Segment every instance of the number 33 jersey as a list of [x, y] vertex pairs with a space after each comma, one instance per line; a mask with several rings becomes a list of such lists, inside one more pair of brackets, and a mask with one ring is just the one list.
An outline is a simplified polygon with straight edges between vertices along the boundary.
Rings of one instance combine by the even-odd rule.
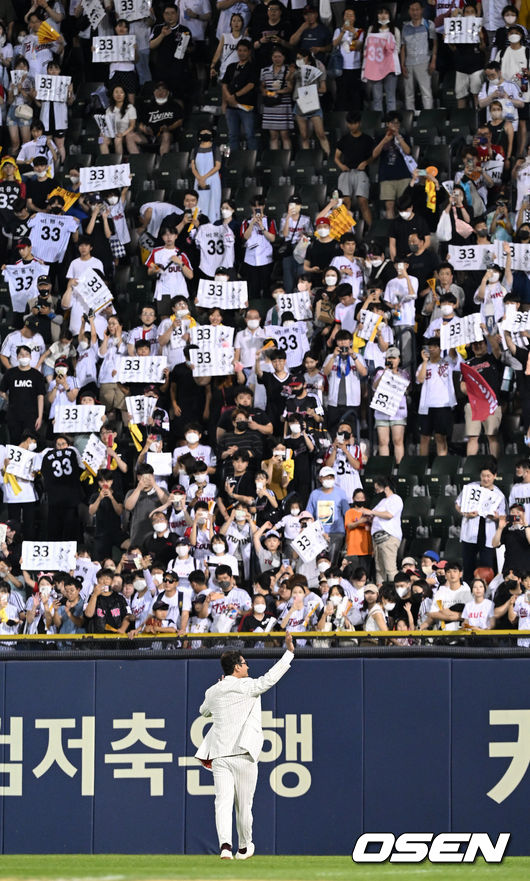
[[63, 260], [72, 233], [76, 232], [78, 225], [78, 220], [71, 216], [62, 215], [62, 216], [39, 212], [28, 221], [33, 255], [48, 263], [59, 262]]
[[235, 259], [235, 234], [228, 225], [208, 223], [200, 226], [195, 237], [195, 244], [200, 250], [200, 270], [209, 277], [214, 277], [216, 270], [220, 267], [233, 268]]
[[41, 455], [41, 473], [49, 504], [54, 505], [61, 504], [70, 507], [79, 503], [82, 497], [80, 478], [83, 468], [79, 452], [72, 446], [65, 449], [57, 450], [53, 448], [46, 448]]

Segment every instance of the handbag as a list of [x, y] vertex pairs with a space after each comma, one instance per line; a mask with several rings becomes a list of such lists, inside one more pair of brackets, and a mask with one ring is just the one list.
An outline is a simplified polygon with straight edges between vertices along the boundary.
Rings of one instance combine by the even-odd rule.
[[302, 236], [294, 248], [293, 252], [293, 256], [296, 262], [300, 264], [304, 263], [306, 253], [310, 242], [310, 238], [306, 236]]
[[25, 104], [18, 104], [15, 109], [15, 114], [16, 118], [26, 123], [30, 122], [33, 118], [33, 109], [29, 105]]
[[317, 112], [320, 108], [320, 103], [317, 85], [314, 83], [309, 85], [299, 87], [296, 102], [301, 114], [306, 115]]
[[391, 538], [390, 534], [382, 530], [375, 532], [372, 536], [372, 538], [377, 546], [384, 543]]
[[293, 237], [295, 234], [299, 224], [301, 215], [299, 215], [296, 225], [288, 240], [283, 240], [275, 246], [273, 246], [274, 259], [283, 259], [292, 256], [294, 251]]
[[332, 52], [328, 61], [327, 68], [327, 74], [329, 78], [339, 78], [343, 73], [344, 60], [339, 44]]

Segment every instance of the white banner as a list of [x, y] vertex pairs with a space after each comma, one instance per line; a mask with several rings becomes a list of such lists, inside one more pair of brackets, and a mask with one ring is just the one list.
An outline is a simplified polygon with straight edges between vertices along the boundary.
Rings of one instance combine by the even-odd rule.
[[5, 544], [6, 540], [7, 530], [7, 524], [4, 523], [0, 523], [0, 545]]
[[320, 108], [320, 102], [318, 90], [318, 87], [315, 83], [307, 86], [299, 86], [297, 92], [296, 103], [299, 109], [302, 114], [309, 114], [318, 112]]
[[328, 544], [323, 534], [321, 526], [319, 522], [313, 522], [300, 532], [296, 538], [291, 541], [291, 546], [304, 563], [308, 563], [315, 559], [318, 554], [323, 550], [327, 548]]
[[526, 312], [509, 311], [512, 304], [508, 304], [506, 308], [506, 317], [502, 324], [502, 330], [507, 330], [514, 334], [523, 332], [530, 329], [530, 311]]
[[453, 348], [466, 345], [475, 341], [483, 340], [484, 336], [480, 325], [482, 320], [480, 313], [474, 313], [461, 318], [457, 317], [450, 322], [440, 326], [440, 341], [441, 349], [446, 351]]
[[135, 62], [136, 35], [132, 35], [114, 36], [101, 36], [93, 37], [92, 42], [92, 59], [94, 63], [127, 62]]
[[103, 279], [94, 269], [89, 269], [78, 279], [75, 288], [75, 294], [83, 300], [87, 308], [87, 313], [90, 308], [97, 312], [105, 308], [113, 299], [113, 295]]
[[198, 377], [205, 376], [218, 376], [234, 374], [234, 349], [230, 346], [229, 348], [205, 349], [190, 349], [190, 360], [193, 365], [192, 371], [194, 376]]
[[449, 245], [448, 252], [448, 261], [453, 265], [456, 270], [486, 270], [488, 264], [492, 262], [496, 262], [496, 249], [494, 244], [488, 245]]
[[148, 452], [146, 456], [146, 462], [153, 467], [155, 476], [167, 476], [172, 474], [172, 453], [158, 453]]
[[[511, 255], [511, 270], [521, 270], [530, 274], [530, 244], [514, 243], [510, 242], [509, 244]], [[501, 266], [505, 266], [506, 262], [506, 257], [503, 246], [507, 243], [500, 240], [495, 241], [497, 252], [495, 262]]]
[[174, 58], [178, 60], [184, 59], [190, 40], [190, 34], [183, 31], [178, 32], [175, 38], [175, 44], [176, 46], [174, 54]]
[[116, 165], [80, 167], [80, 193], [92, 192], [101, 191], [112, 189], [119, 189], [130, 186], [131, 182], [130, 166], [128, 162]]
[[464, 513], [478, 512], [479, 516], [486, 517], [496, 511], [499, 506], [501, 501], [495, 492], [484, 487], [477, 485], [468, 484], [463, 488], [460, 509]]
[[27, 570], [64, 571], [69, 572], [75, 570], [76, 564], [77, 542], [73, 541], [40, 542], [22, 541], [22, 569]]
[[215, 326], [209, 325], [196, 325], [190, 329], [190, 343], [201, 348], [230, 348], [233, 346], [234, 328], [220, 325]]
[[112, 138], [116, 137], [117, 132], [115, 120], [114, 116], [106, 116], [106, 114], [94, 114], [94, 119], [96, 122], [102, 136]]
[[277, 298], [277, 307], [281, 318], [284, 312], [291, 312], [296, 320], [307, 320], [312, 319], [312, 312], [310, 296], [308, 291], [298, 291], [288, 294], [280, 294]]
[[25, 78], [29, 76], [28, 70], [10, 70], [10, 77], [12, 85], [19, 85]]
[[409, 380], [405, 377], [393, 373], [389, 370], [384, 370], [377, 388], [374, 393], [370, 406], [372, 409], [382, 412], [392, 418], [396, 413], [399, 408], [402, 398], [406, 391], [409, 385]]
[[361, 338], [368, 341], [370, 340], [375, 329], [381, 321], [383, 319], [375, 313], [369, 310], [361, 310], [362, 326], [357, 331], [357, 335]]
[[450, 44], [458, 44], [465, 43], [467, 44], [478, 43], [480, 38], [480, 31], [483, 22], [482, 18], [470, 16], [446, 17], [444, 20], [444, 42]]
[[86, 446], [82, 454], [82, 462], [89, 470], [96, 474], [100, 468], [105, 467], [105, 465], [108, 453], [108, 449], [102, 441], [95, 434], [91, 434]]
[[482, 164], [481, 169], [490, 177], [491, 177], [494, 183], [500, 185], [502, 181], [502, 177], [504, 168], [504, 163], [502, 159], [491, 159]]
[[151, 396], [137, 395], [139, 396], [127, 396], [125, 399], [127, 410], [133, 423], [147, 425], [148, 421], [151, 417], [157, 403], [157, 399]]
[[219, 282], [202, 279], [199, 282], [198, 290], [197, 305], [206, 308], [237, 309], [247, 308], [248, 304], [248, 289], [246, 281], [227, 281]]
[[7, 457], [9, 460], [6, 470], [7, 473], [28, 481], [33, 481], [33, 477], [35, 453], [18, 446], [8, 444], [6, 447]]
[[6, 265], [3, 271], [3, 276], [9, 287], [9, 291], [14, 311], [23, 313], [30, 299], [38, 294], [36, 285], [37, 279], [40, 275], [47, 275], [49, 271], [49, 266], [34, 261], [26, 265], [22, 263], [18, 264], [10, 264]]
[[266, 329], [267, 336], [275, 339], [277, 348], [285, 351], [287, 357], [286, 362], [288, 368], [296, 367], [300, 365], [304, 355], [309, 350], [309, 343], [305, 329], [306, 325], [293, 325], [289, 327], [269, 326]]
[[150, 0], [114, 0], [114, 6], [117, 18], [122, 18], [128, 21], [134, 21], [148, 17], [150, 12]]
[[100, 0], [82, 0], [82, 7], [84, 15], [88, 17], [92, 29], [96, 29], [105, 15], [105, 10]]
[[143, 383], [148, 384], [164, 382], [164, 370], [167, 366], [167, 356], [148, 356], [144, 357], [132, 356], [119, 356], [117, 381], [125, 384], [132, 383]]
[[71, 76], [54, 76], [46, 74], [37, 74], [35, 79], [36, 91], [36, 96], [39, 101], [66, 102], [68, 95], [68, 88], [71, 82]]
[[99, 432], [103, 424], [103, 418], [105, 414], [105, 405], [73, 405], [61, 405], [56, 407], [54, 422], [54, 433], [62, 432], [71, 433]]

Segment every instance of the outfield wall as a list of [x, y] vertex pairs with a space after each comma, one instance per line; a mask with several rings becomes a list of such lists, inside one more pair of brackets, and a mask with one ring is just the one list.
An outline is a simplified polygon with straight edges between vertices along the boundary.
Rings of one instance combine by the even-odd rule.
[[[512, 832], [509, 855], [530, 855], [528, 808], [530, 789], [530, 659], [298, 659], [277, 687], [262, 698], [265, 741], [255, 802], [255, 842], [259, 853], [301, 854], [348, 854], [360, 832], [486, 832], [495, 837], [501, 832]], [[2, 853], [204, 853], [217, 851], [213, 817], [212, 776], [192, 759], [204, 727], [198, 711], [205, 689], [219, 678], [219, 660], [159, 660], [13, 661], [0, 663], [0, 829]], [[251, 659], [251, 676], [262, 674], [272, 662]]]

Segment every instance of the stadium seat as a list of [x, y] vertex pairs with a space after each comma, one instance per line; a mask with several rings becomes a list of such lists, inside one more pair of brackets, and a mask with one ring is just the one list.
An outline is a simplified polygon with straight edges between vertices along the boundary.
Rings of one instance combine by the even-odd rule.
[[443, 559], [450, 561], [462, 561], [462, 548], [460, 538], [449, 538], [443, 548]]
[[66, 173], [74, 166], [86, 167], [92, 164], [92, 154], [88, 153], [78, 153], [67, 156], [65, 161], [63, 165], [63, 172]]
[[411, 455], [405, 455], [397, 467], [397, 476], [403, 476], [416, 475], [420, 481], [422, 477], [426, 472], [428, 467], [429, 460], [427, 456]]
[[[108, 166], [122, 164], [120, 163], [124, 162], [123, 154], [100, 154], [97, 158], [97, 165], [102, 166]], [[127, 159], [128, 162], [128, 156]]]
[[399, 471], [397, 477], [395, 477], [395, 481], [398, 494], [404, 499], [409, 496], [414, 494], [415, 488], [419, 487], [420, 479], [418, 474], [399, 475]]
[[326, 192], [326, 185], [317, 183], [318, 184], [304, 184], [299, 188], [298, 193], [303, 205], [307, 205], [314, 203], [318, 204], [321, 208], [325, 206]]
[[422, 168], [433, 165], [438, 169], [438, 178], [441, 180], [447, 179], [451, 173], [451, 154], [448, 145], [438, 144], [440, 145], [432, 145], [428, 146], [422, 151], [419, 163]]
[[266, 194], [266, 209], [271, 215], [280, 216], [285, 209], [289, 197], [294, 194], [295, 190], [294, 184], [286, 184], [279, 186], [274, 186], [269, 188]]
[[361, 120], [362, 131], [375, 138], [381, 138], [383, 133], [382, 126], [383, 113], [380, 111], [365, 110], [362, 111]]
[[431, 535], [446, 539], [448, 538], [449, 527], [453, 525], [458, 515], [455, 508], [455, 501], [454, 497], [440, 496], [436, 500], [434, 511], [431, 521]]
[[462, 485], [473, 481], [478, 481], [480, 478], [480, 472], [483, 466], [491, 462], [491, 456], [487, 455], [474, 455], [465, 458], [462, 464], [461, 476], [460, 474]]
[[314, 149], [301, 150], [296, 153], [294, 160], [289, 169], [289, 176], [298, 186], [315, 182], [315, 179], [322, 175], [323, 171], [322, 167], [323, 153], [321, 148], [312, 148]]
[[419, 566], [421, 558], [426, 551], [431, 550], [439, 553], [441, 545], [441, 538], [434, 536], [430, 536], [425, 538], [413, 538], [407, 545], [407, 550], [406, 555], [414, 557], [417, 561]]
[[401, 519], [403, 534], [406, 538], [411, 538], [415, 537], [418, 526], [427, 526], [429, 522], [429, 515], [432, 505], [430, 497], [425, 497], [409, 497], [405, 500]]
[[226, 162], [222, 171], [223, 184], [233, 189], [243, 186], [247, 183], [252, 182], [248, 179], [255, 177], [257, 150], [246, 150], [231, 153]]

